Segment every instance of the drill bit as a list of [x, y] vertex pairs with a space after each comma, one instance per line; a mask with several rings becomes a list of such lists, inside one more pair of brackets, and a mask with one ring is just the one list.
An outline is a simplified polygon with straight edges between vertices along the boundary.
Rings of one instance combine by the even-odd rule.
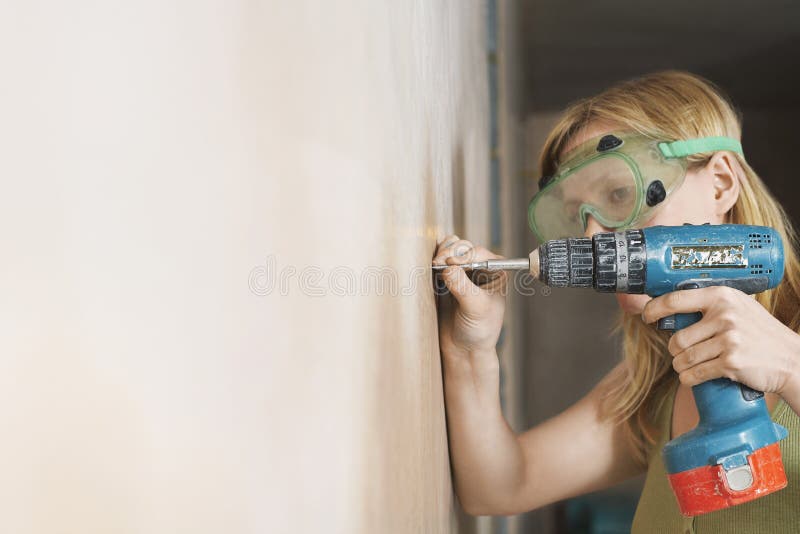
[[[490, 259], [458, 265], [466, 270], [479, 271], [520, 270], [530, 271], [534, 276], [538, 276], [539, 270], [539, 257], [538, 250], [534, 250], [529, 257], [505, 259]], [[451, 265], [432, 265], [433, 271], [441, 271]]]

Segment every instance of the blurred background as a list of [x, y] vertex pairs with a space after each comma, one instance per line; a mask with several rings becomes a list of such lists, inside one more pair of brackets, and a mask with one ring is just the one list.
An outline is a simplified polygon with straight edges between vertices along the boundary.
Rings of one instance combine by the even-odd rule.
[[[708, 77], [726, 90], [743, 114], [745, 155], [796, 220], [800, 220], [800, 189], [796, 184], [800, 5], [792, 1], [675, 1], [656, 5], [630, 0], [382, 0], [206, 0], [72, 1], [0, 2], [0, 429], [0, 532], [20, 534], [193, 533], [627, 533], [641, 480], [513, 517], [468, 517], [460, 508], [452, 484], [434, 294], [429, 265], [438, 240], [452, 232], [508, 256], [524, 256], [537, 245], [526, 224], [526, 206], [536, 187], [538, 151], [550, 127], [566, 104], [624, 78], [664, 68], [686, 69]], [[511, 293], [500, 345], [502, 410], [514, 429], [521, 432], [570, 406], [619, 360], [617, 340], [608, 333], [617, 313], [614, 297], [537, 288], [532, 297]]]

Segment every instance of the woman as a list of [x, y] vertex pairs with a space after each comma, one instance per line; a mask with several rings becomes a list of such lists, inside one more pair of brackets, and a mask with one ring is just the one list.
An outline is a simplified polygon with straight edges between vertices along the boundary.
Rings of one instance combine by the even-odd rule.
[[[687, 73], [668, 71], [628, 81], [570, 107], [549, 135], [539, 161], [544, 178], [531, 207], [531, 225], [542, 239], [658, 225], [742, 223], [769, 226], [779, 231], [785, 243], [785, 276], [779, 287], [752, 297], [728, 287], [708, 287], [652, 298], [645, 295], [616, 294], [622, 313], [623, 359], [591, 392], [563, 413], [517, 436], [502, 417], [499, 401], [499, 365], [495, 349], [504, 314], [505, 274], [481, 287], [473, 285], [459, 264], [498, 256], [455, 235], [441, 240], [433, 263], [453, 265], [441, 274], [451, 294], [442, 299], [439, 320], [449, 438], [456, 490], [463, 507], [471, 514], [514, 514], [606, 487], [645, 471], [647, 476], [634, 521], [633, 532], [800, 532], [800, 323], [800, 265], [796, 254], [794, 233], [784, 212], [739, 151], [741, 127], [732, 106], [710, 82]], [[755, 501], [690, 519], [681, 517], [659, 454], [665, 442], [692, 429], [699, 421], [690, 386], [723, 376], [763, 391], [774, 420], [789, 429], [789, 437], [781, 443], [789, 487]], [[672, 154], [684, 163], [680, 174], [637, 194], [649, 196], [640, 209], [615, 215], [614, 206], [631, 206], [636, 191], [616, 184], [614, 173], [587, 166], [580, 179], [565, 179], [571, 172], [559, 166], [603, 140], [632, 142], [703, 140], [684, 154]], [[659, 318], [675, 313], [702, 311], [702, 321], [670, 337], [653, 326]]]

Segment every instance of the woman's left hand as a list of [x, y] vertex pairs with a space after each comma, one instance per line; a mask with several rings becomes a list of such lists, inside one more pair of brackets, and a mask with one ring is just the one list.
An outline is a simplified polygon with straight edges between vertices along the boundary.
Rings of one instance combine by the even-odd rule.
[[679, 374], [681, 383], [692, 386], [714, 378], [725, 377], [758, 390], [782, 395], [788, 388], [797, 389], [800, 378], [800, 336], [780, 322], [752, 297], [738, 290], [722, 286], [675, 291], [652, 299], [645, 307], [641, 317], [648, 324], [671, 314], [700, 312], [704, 315], [700, 321], [673, 334], [667, 348], [674, 358], [673, 367]]

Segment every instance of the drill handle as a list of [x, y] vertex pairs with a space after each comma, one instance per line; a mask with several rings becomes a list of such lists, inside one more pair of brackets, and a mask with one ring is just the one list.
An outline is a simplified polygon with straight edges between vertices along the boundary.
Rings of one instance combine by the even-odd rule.
[[[733, 278], [701, 278], [686, 280], [676, 285], [676, 290], [682, 290], [695, 289], [713, 286], [725, 286], [734, 288], [748, 294], [758, 293], [767, 290], [769, 281], [766, 276], [744, 276]], [[702, 317], [702, 313], [696, 312], [697, 313], [677, 314], [665, 317], [658, 321], [658, 328], [662, 330], [669, 330], [676, 331], [689, 326], [699, 321]]]
[[[714, 397], [718, 396], [722, 389], [736, 388], [739, 394], [733, 397], [735, 399], [741, 397], [740, 401], [747, 402], [752, 402], [760, 399], [764, 396], [763, 392], [755, 390], [745, 385], [725, 379], [716, 379], [693, 387], [693, 391], [701, 413], [706, 410], [701, 410], [700, 407], [712, 405], [711, 397], [713, 392]], [[698, 312], [686, 313], [676, 314], [662, 318], [658, 322], [658, 328], [664, 330], [678, 331], [698, 322], [702, 317], [702, 313]]]

